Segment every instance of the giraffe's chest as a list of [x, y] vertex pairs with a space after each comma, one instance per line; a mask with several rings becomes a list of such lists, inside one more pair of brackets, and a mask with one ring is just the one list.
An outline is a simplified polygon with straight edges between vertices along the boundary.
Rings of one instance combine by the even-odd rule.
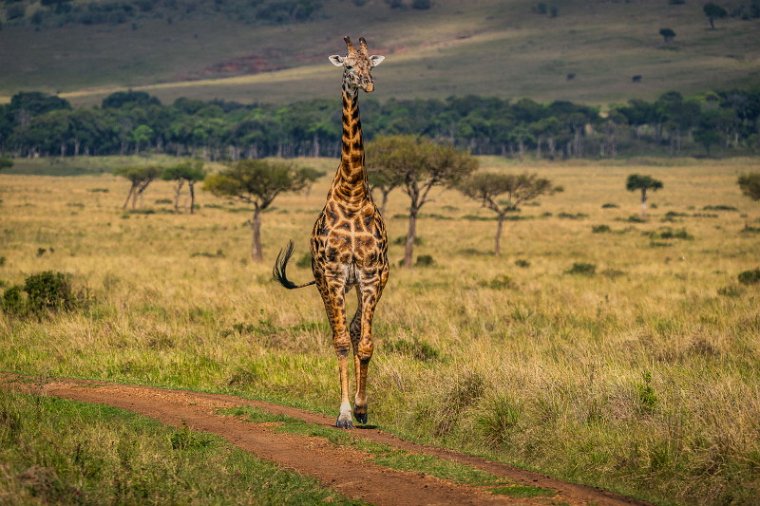
[[312, 255], [318, 263], [331, 263], [336, 268], [341, 269], [344, 277], [356, 279], [355, 269], [373, 265], [384, 259], [387, 246], [387, 241], [384, 227], [376, 223], [374, 206], [368, 211], [357, 212], [349, 215], [333, 212], [327, 205], [320, 218], [316, 221], [312, 236]]

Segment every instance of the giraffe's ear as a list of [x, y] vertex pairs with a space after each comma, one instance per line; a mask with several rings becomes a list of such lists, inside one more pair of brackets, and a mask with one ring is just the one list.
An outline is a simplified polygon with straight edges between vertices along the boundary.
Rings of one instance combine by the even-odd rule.
[[371, 55], [370, 58], [371, 65], [372, 67], [376, 67], [380, 65], [384, 60], [386, 56], [375, 55]]
[[340, 67], [340, 66], [343, 66], [344, 59], [345, 58], [339, 55], [332, 55], [328, 57], [330, 61], [333, 65]]

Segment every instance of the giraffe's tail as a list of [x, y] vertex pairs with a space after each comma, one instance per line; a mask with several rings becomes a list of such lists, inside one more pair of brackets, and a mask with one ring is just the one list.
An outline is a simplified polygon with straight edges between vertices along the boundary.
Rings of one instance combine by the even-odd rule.
[[293, 252], [294, 246], [292, 241], [289, 241], [286, 248], [278, 253], [273, 270], [273, 277], [283, 286], [288, 289], [294, 289], [301, 288], [312, 285], [316, 283], [314, 280], [300, 285], [295, 284], [287, 278], [286, 271], [287, 264], [291, 257]]

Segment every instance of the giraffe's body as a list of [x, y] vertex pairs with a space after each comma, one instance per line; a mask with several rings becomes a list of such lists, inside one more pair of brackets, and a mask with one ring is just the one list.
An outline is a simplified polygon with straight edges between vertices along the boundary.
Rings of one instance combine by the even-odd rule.
[[[359, 422], [367, 423], [366, 377], [368, 365], [373, 353], [373, 342], [371, 328], [375, 308], [388, 278], [387, 239], [384, 222], [372, 198], [364, 165], [364, 151], [358, 105], [359, 87], [370, 93], [374, 87], [370, 72], [371, 67], [378, 65], [384, 57], [368, 56], [365, 39], [360, 39], [360, 49], [356, 50], [346, 36], [348, 51], [347, 57], [333, 56], [329, 58], [335, 65], [344, 67], [342, 94], [342, 140], [341, 161], [327, 196], [327, 201], [313, 228], [311, 239], [312, 268], [316, 285], [323, 300], [333, 333], [333, 341], [339, 364], [341, 403], [336, 426], [343, 428], [352, 428], [352, 412], [349, 397], [348, 361], [349, 348], [353, 349], [356, 383], [356, 391], [353, 414]], [[275, 277], [287, 288], [299, 287], [286, 279], [285, 268], [293, 249], [291, 244], [284, 254], [279, 256], [275, 268]], [[352, 288], [356, 289], [359, 305], [349, 325], [347, 317], [345, 296]]]

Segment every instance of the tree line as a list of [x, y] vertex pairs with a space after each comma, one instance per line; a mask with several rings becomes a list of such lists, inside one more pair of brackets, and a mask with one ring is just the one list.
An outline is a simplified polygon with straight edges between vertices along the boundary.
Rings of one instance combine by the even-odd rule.
[[[677, 92], [668, 92], [653, 101], [637, 100], [603, 109], [565, 101], [541, 103], [528, 99], [515, 100], [474, 96], [427, 99], [364, 101], [361, 108], [375, 120], [364, 128], [367, 139], [382, 135], [415, 135], [449, 143], [474, 155], [530, 156], [541, 159], [596, 158], [643, 155], [715, 155], [756, 154], [760, 149], [760, 89], [710, 92], [697, 97], [685, 97]], [[0, 107], [0, 152], [17, 157], [132, 154], [150, 152], [217, 160], [232, 160], [268, 157], [339, 156], [340, 108], [332, 98], [301, 101], [284, 105], [236, 103], [218, 100], [203, 101], [180, 98], [167, 105], [145, 92], [125, 91], [108, 95], [98, 107], [73, 107], [66, 99], [38, 92], [22, 92], [13, 96], [10, 103]]]

